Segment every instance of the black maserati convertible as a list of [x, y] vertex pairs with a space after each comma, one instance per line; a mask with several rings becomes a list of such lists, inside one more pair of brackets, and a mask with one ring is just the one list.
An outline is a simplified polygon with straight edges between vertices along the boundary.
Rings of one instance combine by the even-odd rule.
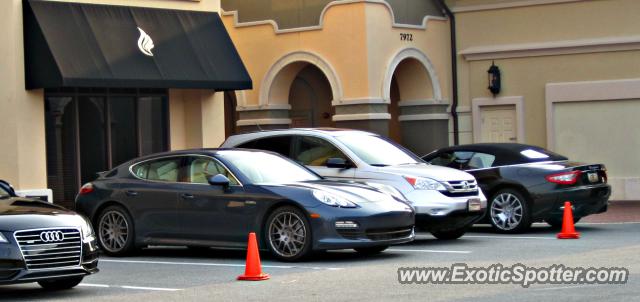
[[602, 164], [588, 164], [569, 161], [568, 158], [539, 147], [521, 144], [505, 143], [486, 143], [465, 145], [443, 148], [423, 156], [424, 160], [432, 164], [451, 167], [467, 171], [475, 177], [488, 199], [489, 204], [486, 218], [498, 231], [512, 233], [524, 231], [529, 228], [532, 222], [545, 221], [552, 226], [557, 227], [561, 226], [563, 205], [566, 200], [572, 202], [575, 222], [585, 216], [606, 211], [611, 190], [607, 182], [606, 167]]
[[194, 247], [246, 248], [248, 232], [256, 232], [260, 239], [260, 247], [268, 250], [280, 260], [298, 260], [315, 250], [350, 249], [365, 253], [376, 253], [391, 245], [413, 241], [414, 210], [400, 199], [371, 186], [362, 184], [328, 181], [302, 166], [277, 154], [263, 151], [219, 149], [202, 149], [162, 153], [133, 160], [103, 174], [96, 180], [83, 186], [76, 200], [76, 209], [91, 218], [96, 228], [99, 242], [105, 252], [111, 255], [123, 255], [138, 247], [150, 245], [176, 245]]
[[98, 251], [94, 233], [89, 222], [79, 215], [63, 208], [43, 201], [19, 197], [15, 193], [12, 187], [7, 183], [0, 180], [0, 284], [7, 284], [37, 282], [46, 289], [64, 289], [71, 288], [80, 283], [85, 275], [98, 272]]

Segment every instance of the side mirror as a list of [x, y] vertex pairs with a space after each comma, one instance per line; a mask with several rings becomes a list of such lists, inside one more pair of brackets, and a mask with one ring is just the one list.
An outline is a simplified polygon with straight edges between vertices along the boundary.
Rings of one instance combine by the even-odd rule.
[[334, 168], [347, 169], [352, 167], [350, 163], [346, 160], [342, 158], [329, 158], [326, 163], [326, 166], [329, 168]]
[[213, 186], [221, 186], [226, 189], [227, 188], [228, 188], [230, 184], [230, 180], [225, 176], [221, 174], [217, 174], [217, 175], [209, 177], [208, 179], [208, 183]]

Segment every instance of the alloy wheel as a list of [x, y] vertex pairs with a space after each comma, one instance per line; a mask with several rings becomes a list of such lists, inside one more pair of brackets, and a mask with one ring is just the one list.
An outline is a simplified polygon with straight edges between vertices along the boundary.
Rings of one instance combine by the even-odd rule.
[[521, 224], [524, 213], [522, 201], [518, 197], [513, 194], [505, 192], [495, 196], [492, 202], [490, 211], [491, 219], [494, 225], [500, 229], [507, 231], [516, 229]]
[[108, 251], [114, 253], [120, 252], [125, 248], [129, 234], [129, 226], [124, 215], [117, 211], [113, 210], [103, 214], [99, 222], [99, 239], [102, 247]]
[[303, 252], [307, 238], [307, 230], [301, 217], [293, 212], [285, 211], [277, 214], [271, 221], [268, 229], [269, 239], [269, 243], [274, 251], [279, 255], [283, 257], [290, 258], [295, 257], [302, 252]]

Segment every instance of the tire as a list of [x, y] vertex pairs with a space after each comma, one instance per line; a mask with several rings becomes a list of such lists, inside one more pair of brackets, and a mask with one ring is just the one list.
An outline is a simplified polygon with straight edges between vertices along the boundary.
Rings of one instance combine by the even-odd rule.
[[455, 240], [461, 237], [467, 232], [468, 228], [466, 227], [464, 228], [451, 230], [443, 231], [436, 231], [432, 232], [433, 236], [440, 240]]
[[129, 254], [135, 249], [134, 222], [126, 210], [120, 206], [109, 206], [102, 211], [98, 217], [97, 224], [97, 230], [98, 242], [105, 253], [111, 256], [123, 256]]
[[376, 247], [357, 248], [353, 249], [356, 251], [361, 254], [366, 255], [373, 255], [378, 254], [382, 252], [388, 248], [390, 246], [374, 246]]
[[[555, 229], [558, 229], [562, 228], [562, 224], [563, 222], [561, 216], [560, 218], [556, 217], [551, 217], [546, 219], [545, 218], [545, 222]], [[579, 222], [581, 218], [575, 218], [575, 216], [573, 220], [574, 224]]]
[[63, 290], [70, 289], [76, 286], [83, 280], [84, 276], [79, 276], [81, 277], [76, 277], [60, 279], [48, 280], [38, 281], [38, 284], [42, 287], [47, 290]]
[[284, 261], [298, 261], [310, 255], [312, 243], [311, 228], [304, 212], [297, 208], [292, 206], [284, 206], [274, 210], [268, 217], [266, 221], [264, 235], [264, 240], [270, 252], [278, 259]]
[[490, 199], [488, 213], [489, 220], [494, 229], [502, 233], [520, 233], [528, 230], [532, 223], [529, 203], [519, 191], [511, 189], [502, 189], [495, 193]]

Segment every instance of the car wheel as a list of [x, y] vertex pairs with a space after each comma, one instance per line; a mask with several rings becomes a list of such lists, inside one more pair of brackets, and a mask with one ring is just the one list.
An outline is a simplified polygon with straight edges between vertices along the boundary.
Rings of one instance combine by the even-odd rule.
[[436, 231], [432, 232], [433, 236], [440, 240], [455, 240], [461, 237], [467, 232], [468, 228], [464, 228], [451, 230], [443, 231]]
[[[551, 217], [546, 219], [545, 218], [545, 222], [555, 229], [559, 229], [563, 226], [562, 225], [563, 222], [561, 217]], [[573, 220], [574, 224], [580, 221], [581, 218], [575, 218], [575, 216]]]
[[76, 277], [60, 279], [48, 280], [38, 281], [38, 284], [45, 289], [50, 290], [63, 290], [72, 288], [76, 286], [83, 280], [83, 276], [79, 277]]
[[302, 259], [310, 253], [311, 247], [311, 230], [305, 214], [297, 208], [290, 206], [287, 206], [278, 208], [270, 214], [266, 222], [265, 241], [269, 249], [274, 256], [281, 260], [288, 261], [294, 261]]
[[526, 200], [520, 192], [510, 189], [502, 189], [492, 196], [489, 207], [489, 214], [490, 222], [497, 231], [505, 233], [517, 233], [522, 232], [528, 229], [532, 223], [529, 206]]
[[98, 241], [104, 252], [109, 255], [116, 256], [120, 256], [125, 255], [133, 250], [135, 245], [134, 232], [134, 223], [127, 211], [122, 206], [110, 206], [101, 212], [98, 219]]
[[356, 248], [354, 250], [361, 254], [366, 255], [371, 255], [378, 254], [382, 252], [388, 248], [388, 246], [376, 246], [376, 247]]

